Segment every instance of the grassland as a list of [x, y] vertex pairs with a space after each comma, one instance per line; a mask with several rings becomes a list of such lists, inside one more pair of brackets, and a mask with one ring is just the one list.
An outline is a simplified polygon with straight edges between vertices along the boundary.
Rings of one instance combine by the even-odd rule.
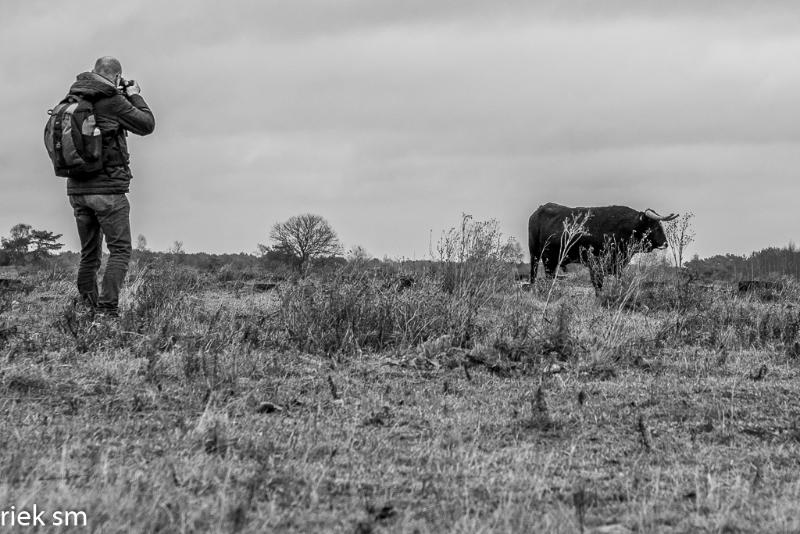
[[397, 288], [392, 274], [347, 270], [330, 278], [282, 284], [273, 293], [257, 294], [166, 264], [132, 270], [120, 321], [97, 320], [76, 304], [71, 275], [55, 273], [27, 277], [28, 290], [0, 293], [0, 509], [81, 510], [87, 514], [87, 528], [0, 528], [4, 531], [152, 532], [800, 532], [800, 339], [800, 305], [794, 288], [766, 299], [680, 281], [643, 285], [636, 276], [611, 285], [599, 299], [582, 279], [569, 279], [523, 292], [506, 280], [464, 270], [417, 273], [414, 287]]

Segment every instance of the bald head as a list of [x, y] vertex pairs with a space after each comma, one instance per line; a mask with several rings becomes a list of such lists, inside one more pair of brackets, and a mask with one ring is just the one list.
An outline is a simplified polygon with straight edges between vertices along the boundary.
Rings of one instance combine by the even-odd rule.
[[116, 58], [109, 56], [105, 56], [98, 59], [97, 60], [94, 67], [93, 72], [100, 75], [109, 80], [114, 81], [116, 77], [122, 73], [122, 68], [120, 63]]

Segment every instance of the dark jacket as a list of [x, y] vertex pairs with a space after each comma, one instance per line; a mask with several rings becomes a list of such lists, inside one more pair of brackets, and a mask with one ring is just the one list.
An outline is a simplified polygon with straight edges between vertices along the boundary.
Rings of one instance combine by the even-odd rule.
[[100, 174], [89, 178], [67, 178], [67, 194], [112, 194], [127, 193], [132, 176], [129, 166], [129, 155], [127, 147], [126, 136], [128, 131], [138, 135], [146, 135], [153, 132], [155, 125], [154, 116], [141, 95], [126, 96], [109, 81], [96, 73], [86, 72], [79, 74], [68, 92], [82, 97], [93, 102], [95, 115], [102, 138], [102, 148], [104, 169]]

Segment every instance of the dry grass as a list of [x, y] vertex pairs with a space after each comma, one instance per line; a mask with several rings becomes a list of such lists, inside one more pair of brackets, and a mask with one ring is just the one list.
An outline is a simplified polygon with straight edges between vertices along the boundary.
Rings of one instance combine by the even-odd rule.
[[157, 267], [130, 292], [120, 324], [93, 322], [74, 306], [72, 284], [56, 277], [35, 280], [32, 293], [12, 295], [15, 305], [0, 309], [0, 412], [7, 428], [0, 436], [0, 502], [22, 508], [85, 510], [91, 532], [727, 532], [790, 532], [799, 530], [800, 467], [798, 306], [791, 296], [768, 302], [712, 291], [682, 303], [669, 286], [656, 287], [642, 306], [614, 297], [596, 299], [588, 286], [566, 281], [526, 293], [460, 272], [458, 284], [443, 288], [437, 274], [402, 292], [372, 279], [317, 281], [313, 291], [290, 285], [269, 296], [236, 296], [191, 273]]

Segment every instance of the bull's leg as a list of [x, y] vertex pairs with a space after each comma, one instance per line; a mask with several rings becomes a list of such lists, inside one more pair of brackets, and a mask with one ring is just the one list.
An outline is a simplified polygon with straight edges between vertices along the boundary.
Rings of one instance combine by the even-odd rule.
[[542, 251], [537, 241], [529, 240], [529, 250], [531, 258], [530, 259], [531, 264], [530, 269], [530, 283], [533, 284], [537, 275], [538, 265]]
[[602, 270], [590, 264], [589, 269], [590, 279], [593, 286], [595, 290], [596, 295], [599, 295], [602, 289], [604, 278]]
[[616, 254], [611, 254], [610, 259], [611, 264], [609, 265], [610, 274], [618, 278], [621, 276], [623, 267], [622, 261], [622, 257], [621, 253], [614, 253]]
[[558, 259], [555, 254], [551, 253], [544, 253], [542, 256], [542, 261], [545, 271], [545, 273], [548, 277], [553, 278], [556, 276], [558, 267]]
[[531, 260], [530, 278], [529, 279], [530, 283], [533, 284], [537, 275], [539, 259], [538, 257], [532, 257]]

